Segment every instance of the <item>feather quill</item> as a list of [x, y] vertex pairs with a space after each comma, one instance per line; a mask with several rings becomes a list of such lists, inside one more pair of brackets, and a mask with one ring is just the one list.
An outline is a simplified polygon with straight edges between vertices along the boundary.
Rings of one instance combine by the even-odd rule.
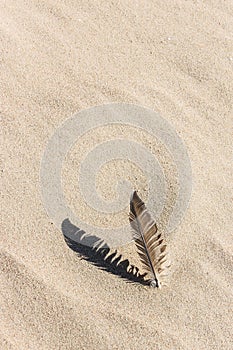
[[163, 279], [167, 274], [167, 269], [169, 268], [169, 264], [167, 260], [167, 246], [164, 238], [161, 233], [158, 234], [157, 226], [154, 220], [151, 215], [148, 211], [144, 203], [137, 194], [135, 190], [131, 196], [130, 203], [130, 208], [129, 219], [133, 234], [133, 238], [135, 242], [141, 261], [146, 271], [151, 274], [150, 284], [152, 287], [156, 287], [161, 288], [161, 284], [163, 284]]

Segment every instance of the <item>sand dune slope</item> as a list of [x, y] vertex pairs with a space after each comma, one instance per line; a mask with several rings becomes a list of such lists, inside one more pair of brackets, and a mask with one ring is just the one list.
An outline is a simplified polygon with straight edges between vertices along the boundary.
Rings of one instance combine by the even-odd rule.
[[[232, 247], [232, 205], [233, 191], [232, 170], [233, 24], [233, 5], [231, 1], [145, 1], [65, 1], [7, 0], [0, 3], [0, 111], [2, 128], [1, 147], [2, 152], [1, 173], [3, 192], [1, 204], [2, 217], [0, 263], [0, 348], [17, 350], [36, 349], [147, 349], [170, 350], [178, 349], [229, 350], [233, 348], [232, 315], [233, 290], [232, 285], [233, 270]], [[131, 284], [80, 259], [66, 244], [61, 233], [47, 215], [41, 198], [39, 176], [41, 159], [48, 140], [61, 123], [73, 114], [85, 108], [111, 102], [124, 102], [142, 105], [157, 111], [172, 124], [186, 144], [192, 165], [193, 187], [190, 205], [181, 224], [168, 237], [173, 264], [169, 285], [159, 291], [137, 284]], [[66, 162], [64, 185], [67, 201], [84, 216], [88, 209], [76, 204], [79, 193], [72, 188], [76, 182], [77, 165], [72, 158]], [[133, 244], [117, 249], [123, 256], [138, 265], [138, 260]], [[96, 140], [94, 135], [80, 144], [74, 152], [78, 157], [80, 149], [90, 143], [117, 131], [103, 129]], [[107, 197], [115, 171], [111, 166], [105, 183], [99, 179]], [[142, 175], [137, 181], [138, 190], [142, 190], [145, 181]], [[154, 146], [144, 137], [145, 146]], [[138, 138], [144, 132], [138, 130]]]

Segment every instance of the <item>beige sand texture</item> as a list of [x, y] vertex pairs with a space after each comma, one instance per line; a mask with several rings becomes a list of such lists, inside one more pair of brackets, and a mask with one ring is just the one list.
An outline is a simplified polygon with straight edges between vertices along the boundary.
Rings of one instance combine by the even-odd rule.
[[[3, 193], [1, 204], [2, 222], [1, 226], [0, 333], [0, 348], [16, 350], [88, 349], [229, 350], [233, 348], [232, 315], [232, 274], [233, 270], [232, 247], [233, 197], [232, 178], [233, 16], [233, 1], [134, 1], [8, 0], [0, 3], [0, 39], [1, 147], [1, 174]], [[193, 188], [190, 205], [180, 226], [168, 236], [173, 265], [169, 285], [159, 291], [137, 284], [131, 284], [80, 259], [65, 243], [61, 232], [53, 225], [44, 208], [40, 192], [39, 174], [42, 155], [48, 141], [60, 124], [75, 113], [85, 108], [111, 102], [127, 102], [145, 106], [158, 112], [171, 123], [186, 144], [192, 164]], [[85, 210], [74, 203], [79, 194], [74, 185], [78, 168], [75, 156], [82, 147], [78, 145], [69, 156], [64, 171], [64, 191], [74, 210], [80, 210], [85, 216]], [[118, 250], [137, 265], [138, 258], [131, 243]], [[109, 164], [107, 185], [106, 196], [111, 192], [111, 176], [115, 173]], [[141, 173], [136, 187], [142, 192], [146, 181]], [[108, 136], [109, 130], [102, 129], [102, 136]], [[103, 183], [100, 176], [99, 182], [100, 190]], [[69, 164], [74, 164], [70, 171]]]

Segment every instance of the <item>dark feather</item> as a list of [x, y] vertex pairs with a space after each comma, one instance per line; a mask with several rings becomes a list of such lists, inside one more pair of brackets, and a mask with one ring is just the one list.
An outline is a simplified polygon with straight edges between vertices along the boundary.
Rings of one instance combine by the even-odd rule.
[[129, 219], [133, 233], [133, 237], [142, 263], [146, 271], [151, 274], [150, 284], [154, 287], [161, 287], [161, 282], [166, 273], [166, 271], [169, 267], [167, 260], [166, 244], [164, 239], [161, 233], [158, 233], [157, 227], [155, 221], [151, 216], [146, 207], [144, 203], [140, 198], [135, 191], [132, 195], [130, 202], [130, 208]]

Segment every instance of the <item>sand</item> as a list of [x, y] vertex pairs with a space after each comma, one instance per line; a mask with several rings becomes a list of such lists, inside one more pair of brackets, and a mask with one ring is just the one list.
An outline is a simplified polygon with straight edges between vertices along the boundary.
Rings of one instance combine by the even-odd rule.
[[[0, 74], [1, 154], [2, 199], [0, 302], [0, 349], [41, 349], [154, 349], [158, 350], [195, 349], [233, 349], [232, 314], [232, 273], [233, 269], [232, 248], [232, 182], [232, 153], [233, 41], [233, 6], [231, 1], [140, 1], [118, 1], [114, 2], [94, 1], [39, 1], [7, 0], [0, 3]], [[47, 142], [63, 121], [82, 109], [111, 102], [132, 103], [153, 109], [171, 123], [187, 146], [193, 173], [193, 187], [190, 205], [181, 224], [167, 237], [172, 258], [172, 272], [168, 286], [158, 291], [138, 284], [132, 284], [81, 259], [65, 243], [62, 235], [45, 211], [40, 191], [40, 163]], [[74, 159], [72, 172], [64, 168], [64, 190], [68, 199], [75, 201], [73, 185], [78, 168], [74, 152], [67, 161]], [[117, 250], [138, 266], [138, 258], [131, 243]], [[104, 195], [108, 195], [114, 170], [110, 167], [106, 184], [109, 188]], [[141, 174], [136, 187], [141, 190], [145, 180]], [[78, 209], [72, 201], [74, 210], [85, 212], [81, 204]], [[108, 135], [108, 130], [103, 130], [101, 135]]]

